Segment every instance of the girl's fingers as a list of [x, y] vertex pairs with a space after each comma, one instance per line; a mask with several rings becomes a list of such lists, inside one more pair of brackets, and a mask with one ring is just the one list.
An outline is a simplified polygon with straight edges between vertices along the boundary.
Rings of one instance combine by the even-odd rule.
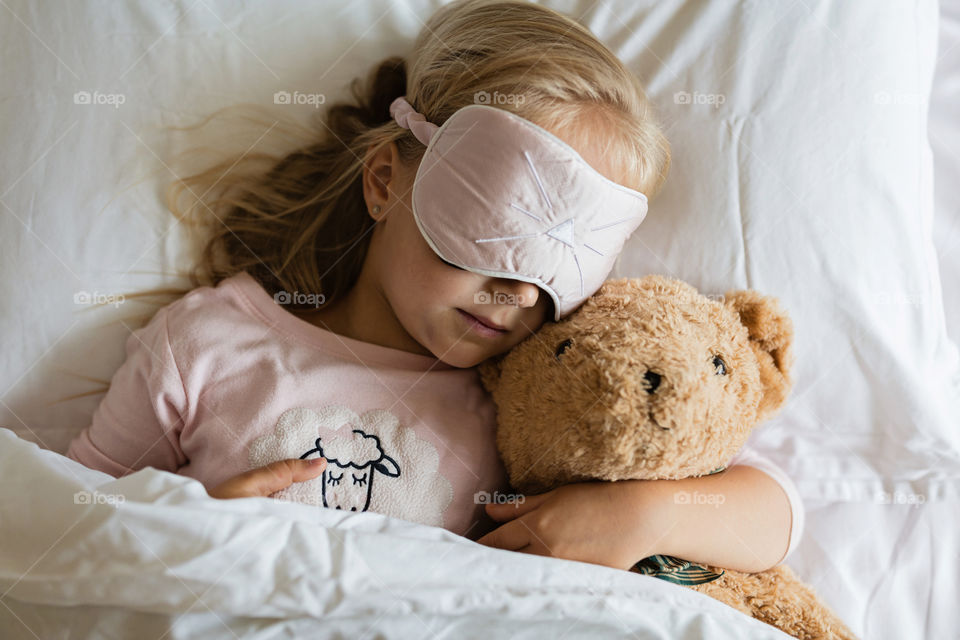
[[508, 521], [516, 518], [535, 509], [551, 495], [552, 491], [546, 493], [529, 496], [522, 496], [522, 500], [518, 500], [514, 502], [494, 503], [488, 503], [485, 505], [487, 514], [494, 520], [500, 522]]
[[514, 521], [503, 525], [481, 537], [476, 541], [480, 544], [501, 549], [510, 550], [519, 550], [528, 546], [530, 541], [530, 533], [528, 528], [522, 523]]
[[288, 459], [276, 461], [265, 466], [251, 471], [254, 475], [254, 486], [257, 496], [268, 496], [275, 492], [288, 487], [295, 482], [300, 482], [314, 478], [322, 472], [326, 465], [326, 460], [322, 458], [315, 458], [311, 459]]
[[317, 477], [326, 468], [326, 460], [322, 458], [306, 459], [288, 459], [276, 461], [265, 466], [248, 471], [226, 481], [208, 492], [211, 497], [224, 499], [246, 497], [268, 496], [289, 486], [295, 482], [300, 482]]
[[547, 557], [555, 557], [552, 553], [542, 545], [535, 545], [531, 544], [517, 550], [518, 552]]

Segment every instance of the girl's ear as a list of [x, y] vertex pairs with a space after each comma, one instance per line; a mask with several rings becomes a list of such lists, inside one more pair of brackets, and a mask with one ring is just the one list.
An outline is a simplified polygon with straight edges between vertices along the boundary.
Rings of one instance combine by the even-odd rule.
[[492, 396], [498, 387], [501, 375], [501, 363], [506, 353], [491, 357], [477, 365], [483, 386]]

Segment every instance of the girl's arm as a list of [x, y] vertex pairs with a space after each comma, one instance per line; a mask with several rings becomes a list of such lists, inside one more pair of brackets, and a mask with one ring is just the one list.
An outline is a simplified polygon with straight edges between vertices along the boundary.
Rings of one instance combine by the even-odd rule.
[[629, 480], [614, 482], [584, 482], [563, 486], [540, 495], [524, 496], [521, 502], [485, 505], [490, 518], [503, 524], [476, 541], [493, 547], [629, 569], [639, 560], [652, 555], [673, 555], [686, 560], [754, 573], [773, 567], [786, 555], [792, 524], [791, 501], [779, 483], [765, 471], [745, 465], [732, 465], [722, 472], [708, 476], [678, 480]]
[[70, 444], [66, 456], [88, 467], [119, 477], [148, 466], [174, 472], [187, 461], [179, 445], [179, 436], [187, 409], [187, 399], [182, 380], [169, 343], [167, 322], [173, 304], [159, 310], [146, 326], [131, 332], [126, 341], [126, 359], [112, 377], [110, 387], [94, 413], [92, 421]]
[[656, 492], [662, 526], [660, 539], [653, 543], [654, 553], [675, 556], [686, 560], [748, 572], [759, 572], [773, 567], [785, 557], [790, 539], [792, 522], [791, 503], [785, 491], [775, 479], [762, 470], [747, 465], [734, 465], [717, 474], [680, 480], [647, 481], [648, 487], [637, 486], [639, 490]]

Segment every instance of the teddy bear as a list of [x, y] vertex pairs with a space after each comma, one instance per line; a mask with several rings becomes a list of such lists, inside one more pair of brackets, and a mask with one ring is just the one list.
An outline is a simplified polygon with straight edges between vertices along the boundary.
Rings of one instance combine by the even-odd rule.
[[[750, 432], [782, 407], [791, 388], [793, 324], [776, 299], [751, 290], [731, 290], [721, 297], [703, 295], [688, 283], [657, 274], [643, 277], [608, 280], [572, 314], [558, 322], [549, 322], [509, 351], [480, 363], [478, 372], [497, 409], [497, 447], [514, 490], [536, 495], [564, 484], [595, 480], [680, 479], [720, 472], [745, 443]], [[631, 569], [690, 587], [798, 638], [856, 638], [842, 622], [784, 563], [756, 574], [695, 564], [670, 556], [650, 556]]]

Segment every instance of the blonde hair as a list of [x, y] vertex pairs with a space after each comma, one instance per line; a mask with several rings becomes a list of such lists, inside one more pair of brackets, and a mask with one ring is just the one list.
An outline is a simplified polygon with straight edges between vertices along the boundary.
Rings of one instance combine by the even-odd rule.
[[[667, 176], [671, 151], [637, 77], [584, 26], [555, 10], [522, 1], [456, 0], [435, 11], [417, 37], [409, 57], [388, 57], [373, 68], [364, 84], [356, 78], [350, 86], [354, 99], [333, 104], [325, 112], [318, 140], [280, 157], [261, 153], [230, 159], [170, 184], [167, 206], [177, 218], [208, 231], [199, 262], [189, 276], [194, 286], [212, 285], [245, 270], [272, 295], [281, 290], [324, 294], [325, 306], [335, 303], [353, 287], [363, 265], [375, 221], [367, 212], [361, 183], [364, 165], [383, 144], [396, 143], [401, 161], [414, 168], [426, 149], [409, 130], [403, 129], [390, 117], [389, 104], [404, 95], [414, 108], [438, 126], [459, 109], [488, 97], [488, 104], [511, 111], [551, 131], [565, 131], [565, 140], [575, 148], [597, 139], [606, 139], [605, 157], [629, 179], [622, 184], [654, 197]], [[191, 289], [167, 289], [127, 295], [180, 296]], [[194, 196], [194, 204], [182, 211], [178, 203], [186, 192]]]

